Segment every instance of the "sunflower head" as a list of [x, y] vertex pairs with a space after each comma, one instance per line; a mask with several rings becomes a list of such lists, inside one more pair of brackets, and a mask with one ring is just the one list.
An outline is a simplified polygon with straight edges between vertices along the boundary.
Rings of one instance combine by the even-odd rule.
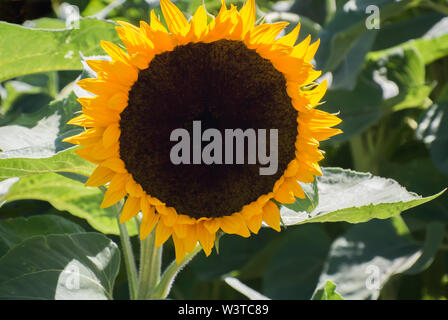
[[[155, 228], [156, 246], [160, 246], [172, 236], [175, 245], [177, 262], [181, 261], [187, 252], [191, 252], [199, 241], [206, 255], [210, 255], [218, 231], [247, 237], [258, 232], [263, 222], [280, 232], [279, 203], [291, 203], [305, 196], [298, 182], [311, 183], [321, 171], [317, 162], [323, 158], [318, 143], [342, 131], [332, 128], [341, 121], [338, 117], [316, 109], [326, 90], [326, 82], [314, 83], [321, 73], [314, 70], [311, 62], [320, 42], [310, 43], [310, 36], [296, 45], [300, 24], [284, 37], [277, 37], [288, 23], [255, 24], [255, 1], [250, 0], [239, 10], [232, 4], [229, 9], [223, 1], [217, 17], [210, 19], [204, 7], [200, 5], [189, 22], [175, 5], [168, 0], [160, 0], [167, 30], [152, 10], [149, 25], [142, 20], [139, 27], [123, 22], [116, 29], [126, 48], [105, 41], [100, 44], [111, 60], [87, 60], [88, 65], [97, 73], [97, 78], [80, 80], [77, 84], [95, 96], [87, 98], [79, 98], [83, 113], [68, 123], [87, 128], [82, 133], [64, 140], [83, 147], [76, 150], [78, 155], [98, 165], [85, 185], [90, 186], [109, 185], [101, 207], [109, 207], [126, 197], [121, 217], [122, 224], [142, 212], [140, 238], [144, 239]], [[208, 163], [199, 162], [193, 149], [191, 164], [175, 164], [170, 157], [173, 141], [171, 137], [174, 130], [181, 128], [195, 137], [195, 124], [200, 123], [202, 130], [212, 129], [221, 132], [230, 129], [248, 130], [275, 129], [278, 134], [274, 145], [269, 139], [264, 151], [275, 149], [278, 160], [274, 174], [259, 175], [261, 163], [239, 162], [232, 164], [218, 160]], [[253, 152], [248, 148], [245, 158], [249, 158]]]

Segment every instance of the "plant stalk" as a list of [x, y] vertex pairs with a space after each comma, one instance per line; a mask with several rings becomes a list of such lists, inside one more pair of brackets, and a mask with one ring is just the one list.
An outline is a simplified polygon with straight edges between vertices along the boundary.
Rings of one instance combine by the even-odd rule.
[[122, 248], [128, 280], [129, 288], [130, 299], [135, 301], [137, 294], [137, 284], [138, 286], [137, 277], [138, 277], [137, 272], [132, 246], [125, 222], [120, 224], [120, 215], [122, 206], [119, 204], [115, 205], [117, 213], [116, 217], [119, 229]]
[[150, 298], [150, 294], [152, 290], [156, 287], [160, 280], [161, 272], [162, 254], [162, 250], [163, 246], [156, 248], [155, 243], [155, 228], [145, 239], [141, 241], [140, 260], [140, 266], [138, 288], [138, 292], [137, 299], [145, 300]]

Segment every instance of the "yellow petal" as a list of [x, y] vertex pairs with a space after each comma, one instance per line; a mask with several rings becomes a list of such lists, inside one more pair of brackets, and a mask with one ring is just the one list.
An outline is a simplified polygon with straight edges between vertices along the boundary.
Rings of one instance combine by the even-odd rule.
[[271, 44], [277, 36], [289, 23], [283, 22], [278, 22], [271, 24], [265, 24], [257, 26], [250, 32], [250, 37], [249, 42], [253, 44]]
[[144, 239], [151, 233], [155, 226], [159, 218], [159, 215], [155, 214], [155, 209], [152, 205], [151, 207], [146, 196], [140, 198], [140, 204], [143, 216], [142, 221], [140, 227], [140, 239], [142, 240]]
[[121, 61], [127, 64], [130, 64], [129, 57], [129, 56], [126, 52], [116, 45], [109, 41], [100, 40], [100, 44], [103, 49], [112, 59], [113, 60], [117, 61]]
[[293, 192], [289, 189], [285, 183], [283, 183], [275, 193], [275, 194], [274, 198], [279, 202], [288, 204], [293, 203], [294, 203], [296, 199], [295, 198]]
[[262, 224], [262, 214], [252, 216], [247, 222], [247, 225], [250, 231], [256, 234], [257, 234]]
[[291, 177], [295, 176], [298, 170], [298, 164], [296, 160], [292, 160], [288, 165], [287, 169], [285, 171], [284, 176], [287, 177]]
[[184, 239], [183, 239], [186, 252], [190, 252], [193, 251], [198, 241], [196, 229], [196, 224], [190, 224], [192, 225], [187, 225], [187, 233]]
[[187, 231], [188, 225], [184, 224], [181, 224], [177, 223], [173, 225], [173, 229], [176, 235], [180, 238], [185, 238], [187, 234]]
[[176, 260], [177, 264], [180, 264], [185, 256], [186, 254], [185, 246], [183, 240], [174, 233], [173, 232], [172, 236], [175, 248], [175, 252]]
[[277, 43], [293, 47], [295, 43], [299, 34], [300, 28], [301, 26], [299, 22], [296, 27], [289, 33], [286, 36], [282, 37], [275, 42]]
[[106, 192], [102, 203], [100, 207], [105, 208], [109, 207], [118, 202], [125, 197], [126, 193], [124, 186], [126, 181], [127, 181], [127, 175], [125, 174], [116, 174], [112, 179]]
[[119, 158], [110, 158], [101, 163], [101, 166], [104, 167], [108, 168], [118, 173], [127, 173], [124, 162]]
[[294, 47], [293, 52], [292, 50], [291, 55], [297, 58], [302, 58], [306, 55], [307, 49], [311, 40], [311, 35], [308, 35], [305, 39], [295, 46]]
[[207, 220], [203, 222], [204, 227], [211, 233], [216, 233], [218, 230], [220, 226], [218, 220], [216, 219], [210, 219], [212, 220]]
[[84, 185], [92, 187], [98, 187], [103, 185], [111, 181], [111, 180], [115, 174], [115, 172], [108, 168], [98, 166], [94, 171]]
[[128, 221], [132, 218], [136, 216], [140, 210], [140, 198], [129, 196], [127, 199], [122, 211], [120, 218], [120, 223], [124, 223]]
[[213, 247], [214, 247], [214, 243], [216, 234], [214, 233], [210, 233], [207, 228], [204, 227], [203, 223], [198, 223], [196, 226], [196, 231], [197, 237], [207, 257], [208, 256], [210, 255]]
[[168, 32], [156, 15], [154, 9], [150, 11], [150, 27], [155, 31], [161, 31], [165, 33], [167, 33]]
[[244, 37], [248, 31], [250, 31], [254, 26], [256, 17], [255, 4], [255, 0], [247, 0], [245, 4], [241, 10], [239, 12], [242, 19], [243, 25], [242, 36]]
[[220, 226], [222, 230], [226, 233], [231, 234], [236, 234], [240, 235], [244, 237], [248, 237], [250, 236], [250, 232], [245, 221], [242, 216], [238, 213], [234, 213], [234, 214], [230, 216], [226, 216], [219, 218], [220, 220]]
[[195, 40], [199, 40], [204, 32], [206, 31], [207, 27], [207, 14], [205, 9], [203, 5], [200, 5], [197, 9], [190, 22], [191, 23], [190, 32], [191, 36], [193, 36]]
[[170, 207], [162, 206], [156, 206], [157, 211], [161, 214], [161, 218], [162, 218], [166, 226], [172, 227], [176, 222], [177, 220], [177, 216], [178, 216], [174, 208]]
[[92, 128], [87, 130], [86, 130], [79, 134], [74, 136], [63, 139], [63, 142], [66, 142], [79, 145], [88, 145], [96, 143], [100, 140], [105, 129], [101, 128]]
[[306, 54], [305, 53], [304, 59], [306, 62], [310, 62], [313, 58], [318, 48], [320, 43], [320, 39], [318, 39], [318, 40], [308, 47]]
[[275, 203], [271, 201], [270, 201], [268, 202], [267, 202], [263, 209], [263, 220], [272, 228], [277, 231], [280, 231], [280, 213], [279, 209]]
[[140, 184], [136, 183], [134, 179], [131, 176], [126, 184], [126, 190], [130, 195], [138, 197], [142, 197], [145, 193], [143, 190], [143, 189]]
[[121, 131], [120, 131], [118, 123], [114, 123], [116, 124], [112, 124], [107, 127], [103, 134], [103, 143], [105, 148], [109, 148], [110, 147], [114, 144], [118, 142], [120, 135]]
[[169, 227], [165, 225], [162, 219], [159, 219], [159, 221], [156, 228], [155, 240], [155, 244], [157, 248], [158, 247], [167, 241], [168, 239], [171, 235], [173, 230], [172, 227]]
[[119, 92], [115, 94], [108, 100], [107, 104], [109, 108], [117, 111], [122, 112], [126, 107], [128, 103], [128, 95], [122, 92]]
[[189, 30], [189, 26], [188, 22], [181, 11], [169, 0], [160, 0], [160, 3], [162, 11], [169, 29], [172, 33], [180, 35], [185, 35]]
[[100, 207], [101, 208], [106, 208], [111, 206], [123, 199], [125, 197], [126, 193], [124, 190], [112, 191], [111, 192], [108, 188], [108, 191], [106, 191], [103, 201]]

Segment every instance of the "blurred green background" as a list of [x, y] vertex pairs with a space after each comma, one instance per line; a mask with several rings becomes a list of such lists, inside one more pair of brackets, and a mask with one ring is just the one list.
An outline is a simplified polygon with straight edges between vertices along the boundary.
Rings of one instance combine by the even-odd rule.
[[[286, 31], [290, 30], [300, 21], [302, 26], [299, 41], [311, 34], [313, 42], [319, 38], [321, 43], [314, 62], [330, 85], [321, 109], [337, 113], [344, 120], [340, 126], [344, 133], [321, 144], [326, 154], [321, 166], [348, 168], [394, 179], [409, 190], [425, 196], [438, 192], [448, 185], [448, 1], [440, 0], [370, 0], [305, 0], [279, 1], [257, 0], [257, 17], [268, 22], [283, 20], [291, 22]], [[448, 195], [444, 194], [432, 202], [410, 210], [398, 218], [355, 225], [346, 223], [316, 224], [288, 228], [280, 233], [265, 229], [248, 239], [227, 235], [221, 239], [219, 256], [215, 251], [208, 259], [201, 253], [179, 276], [169, 297], [177, 299], [238, 299], [244, 297], [226, 284], [223, 277], [232, 275], [268, 297], [275, 299], [309, 299], [316, 288], [331, 276], [345, 298], [358, 299], [448, 299]], [[47, 38], [14, 38], [13, 29], [1, 24], [0, 38], [0, 127], [17, 125], [32, 128], [48, 114], [48, 105], [53, 99], [69, 98], [67, 104], [49, 104], [53, 108], [61, 108], [69, 117], [79, 108], [73, 100], [73, 83], [82, 71], [81, 59], [75, 50], [78, 46], [85, 57], [103, 53], [98, 46], [99, 38], [119, 42], [112, 27], [96, 26], [88, 19], [73, 36], [78, 42], [68, 57], [57, 66], [48, 66], [44, 60], [26, 60], [26, 53], [13, 62], [10, 41], [29, 41], [37, 53]], [[65, 3], [77, 6], [81, 17], [128, 21], [137, 24], [141, 20], [148, 21], [151, 8], [160, 14], [159, 2], [154, 0], [0, 0], [0, 20], [32, 28], [61, 29], [66, 27]], [[81, 195], [75, 204], [63, 205], [49, 195], [33, 193], [27, 197], [9, 195], [9, 201], [0, 208], [0, 219], [54, 213], [76, 222], [86, 230], [94, 230], [92, 226], [103, 225], [99, 230], [109, 234], [115, 242], [120, 243], [115, 229], [99, 218], [91, 218], [90, 213], [78, 203], [88, 199], [98, 199], [98, 194]], [[381, 283], [385, 285], [381, 291], [366, 288], [366, 268], [369, 264], [381, 266]], [[126, 274], [122, 265], [113, 295], [119, 299], [127, 298]], [[189, 18], [202, 0], [180, 1], [176, 4]], [[205, 1], [208, 12], [215, 15], [220, 7], [220, 0]], [[424, 265], [416, 265], [412, 255], [422, 251], [426, 258]], [[174, 253], [170, 240], [164, 252], [167, 263]], [[243, 1], [226, 1], [240, 7]], [[135, 247], [139, 247], [137, 237], [133, 237]], [[67, 136], [73, 133], [71, 128], [65, 130]]]

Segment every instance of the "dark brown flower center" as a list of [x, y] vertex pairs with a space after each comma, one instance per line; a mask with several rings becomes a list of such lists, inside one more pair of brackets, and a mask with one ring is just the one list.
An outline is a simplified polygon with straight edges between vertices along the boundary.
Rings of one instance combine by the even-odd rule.
[[[212, 43], [190, 43], [155, 56], [147, 69], [140, 71], [138, 79], [130, 90], [128, 107], [121, 114], [120, 155], [129, 171], [146, 192], [173, 207], [180, 213], [196, 218], [226, 216], [241, 210], [243, 206], [272, 191], [275, 181], [279, 179], [294, 156], [297, 131], [297, 114], [286, 91], [286, 81], [283, 74], [276, 70], [269, 60], [264, 59], [254, 50], [248, 49], [242, 41], [220, 40]], [[224, 135], [224, 129], [267, 129], [267, 155], [270, 149], [269, 129], [278, 129], [278, 171], [272, 175], [260, 175], [259, 168], [268, 165], [248, 164], [248, 148], [246, 143], [244, 164], [173, 164], [170, 158], [170, 151], [177, 142], [169, 141], [172, 131], [179, 128], [185, 128], [193, 138], [193, 123], [196, 119], [201, 121], [202, 132], [209, 128], [216, 128]], [[202, 142], [203, 149], [209, 142]]]

